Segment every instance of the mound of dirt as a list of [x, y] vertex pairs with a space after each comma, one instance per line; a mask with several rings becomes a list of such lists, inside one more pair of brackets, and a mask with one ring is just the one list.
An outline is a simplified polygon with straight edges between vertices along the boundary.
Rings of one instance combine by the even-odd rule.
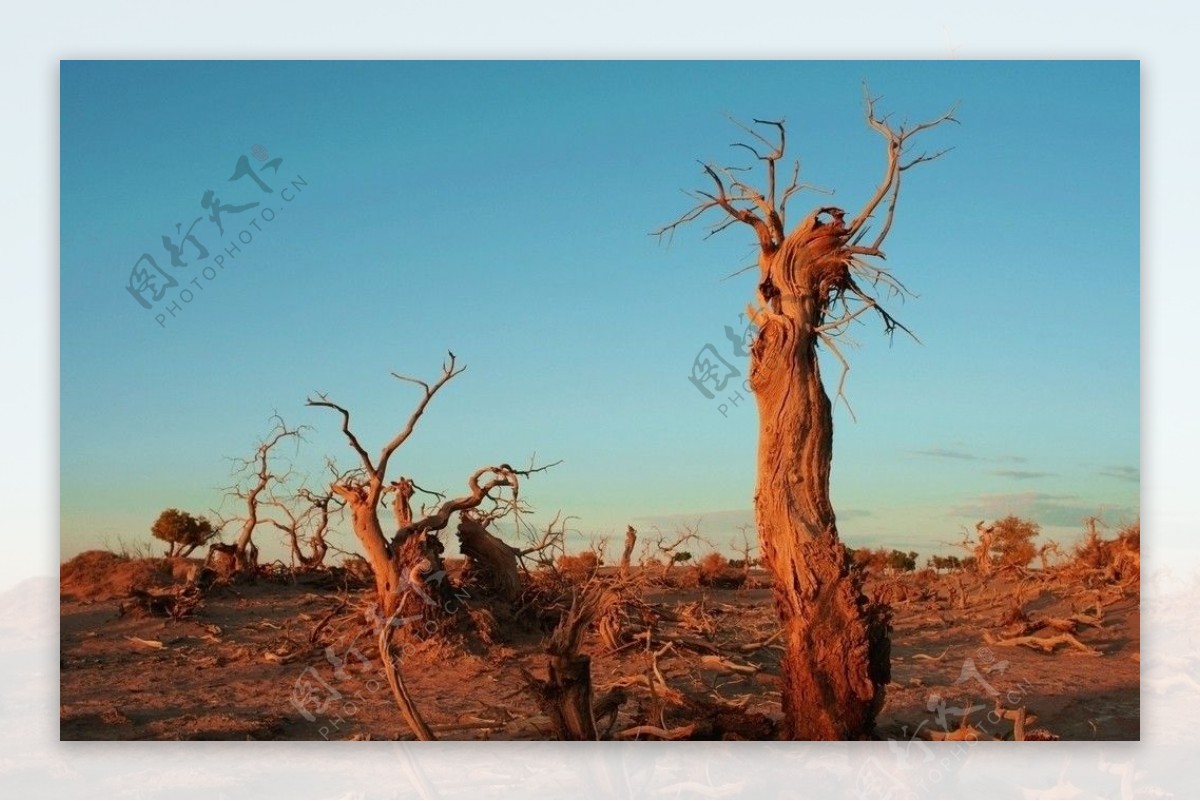
[[134, 587], [145, 589], [164, 587], [186, 582], [191, 571], [200, 567], [202, 561], [180, 557], [133, 559], [102, 550], [83, 552], [60, 566], [60, 598], [82, 601], [100, 601], [127, 598]]

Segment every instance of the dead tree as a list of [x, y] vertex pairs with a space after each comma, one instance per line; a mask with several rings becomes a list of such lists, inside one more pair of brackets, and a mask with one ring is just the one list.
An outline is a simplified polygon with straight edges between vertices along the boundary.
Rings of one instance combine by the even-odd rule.
[[[322, 567], [329, 547], [326, 539], [332, 519], [344, 508], [344, 504], [329, 488], [319, 493], [302, 486], [291, 501], [273, 498], [269, 503], [284, 519], [271, 518], [266, 521], [284, 533], [288, 540], [294, 565], [298, 564], [303, 570], [316, 570]], [[309, 550], [306, 554], [301, 543], [302, 536]]]
[[676, 532], [677, 536], [674, 540], [669, 541], [660, 532], [654, 545], [657, 552], [665, 561], [661, 579], [666, 579], [682, 553], [679, 549], [689, 542], [702, 543], [707, 542], [698, 535], [699, 523], [694, 526], [685, 526]]
[[566, 527], [572, 516], [562, 517], [560, 510], [550, 522], [540, 531], [527, 524], [522, 524], [528, 544], [516, 552], [523, 569], [528, 569], [525, 564], [525, 557], [531, 557], [536, 567], [553, 568], [559, 559], [565, 552]]
[[[210, 571], [214, 577], [226, 580], [232, 577], [237, 571], [237, 549], [235, 545], [220, 543], [211, 544], [203, 567]], [[257, 562], [257, 548], [251, 543], [249, 548], [252, 561]]]
[[625, 537], [624, 546], [620, 562], [619, 575], [623, 578], [627, 577], [630, 567], [631, 557], [637, 541], [637, 531], [630, 524], [627, 528]]
[[605, 608], [611, 601], [611, 593], [599, 583], [588, 583], [580, 594], [574, 596], [569, 608], [547, 642], [547, 681], [539, 682], [522, 669], [526, 682], [536, 694], [539, 704], [550, 718], [558, 739], [593, 741], [598, 739], [590, 668], [592, 659], [580, 649], [588, 626]]
[[247, 477], [245, 483], [236, 485], [228, 490], [228, 494], [240, 500], [245, 506], [245, 517], [241, 518], [241, 526], [234, 544], [237, 562], [237, 571], [242, 572], [252, 572], [256, 569], [257, 549], [252, 549], [252, 537], [259, 524], [264, 522], [260, 517], [260, 504], [268, 500], [262, 495], [270, 487], [285, 480], [286, 474], [277, 474], [271, 465], [272, 450], [285, 439], [301, 440], [305, 427], [289, 428], [277, 414], [272, 417], [274, 425], [267, 436], [257, 444], [254, 455], [247, 459], [238, 461], [235, 471], [236, 475]]
[[457, 530], [460, 551], [466, 559], [464, 578], [481, 584], [499, 599], [512, 604], [521, 592], [522, 584], [517, 562], [518, 551], [488, 531], [485, 518], [465, 510], [461, 515]]
[[[876, 99], [866, 95], [866, 123], [884, 140], [884, 176], [864, 206], [850, 218], [842, 209], [830, 206], [813, 209], [788, 231], [785, 212], [788, 201], [803, 189], [797, 160], [784, 187], [776, 171], [785, 154], [785, 124], [781, 121], [754, 120], [756, 127], [741, 126], [751, 141], [735, 144], [755, 158], [765, 174], [761, 187], [746, 184], [744, 169], [703, 164], [711, 189], [693, 193], [698, 205], [655, 233], [663, 237], [712, 210], [720, 215], [710, 234], [742, 222], [753, 231], [758, 247], [757, 304], [749, 308], [749, 319], [758, 330], [750, 347], [749, 383], [759, 410], [759, 443], [755, 508], [764, 564], [773, 572], [776, 604], [789, 641], [782, 670], [786, 736], [797, 739], [843, 739], [869, 736], [891, 672], [887, 612], [870, 604], [861, 592], [839, 540], [829, 490], [833, 435], [832, 409], [819, 372], [818, 346], [826, 348], [844, 367], [835, 397], [841, 397], [847, 365], [837, 344], [838, 338], [870, 311], [879, 317], [887, 334], [907, 330], [879, 303], [880, 290], [903, 295], [905, 288], [881, 264], [905, 171], [942, 153], [908, 154], [907, 147], [914, 137], [953, 118], [953, 110], [922, 124], [897, 126], [876, 112]], [[724, 380], [701, 369], [697, 380]]]
[[748, 530], [752, 526], [744, 525], [739, 527], [739, 531], [741, 536], [741, 545], [737, 548], [737, 552], [741, 554], [742, 570], [743, 573], [742, 582], [743, 587], [749, 586], [750, 573], [754, 562], [752, 554], [757, 547], [751, 540]]
[[1053, 540], [1049, 540], [1040, 546], [1037, 553], [1042, 571], [1048, 571], [1050, 566], [1049, 563], [1051, 555], [1061, 557], [1064, 555], [1062, 550], [1058, 543]]
[[[343, 433], [362, 464], [362, 470], [333, 484], [331, 489], [350, 509], [354, 533], [363, 547], [373, 572], [383, 618], [403, 620], [440, 614], [453, 605], [453, 593], [445, 577], [439, 533], [448, 526], [454, 514], [475, 509], [505, 488], [512, 500], [518, 497], [520, 478], [546, 467], [519, 471], [506, 464], [478, 468], [468, 479], [468, 494], [440, 501], [429, 513], [416, 517], [410, 504], [415, 486], [408, 477], [389, 484], [385, 475], [392, 455], [408, 440], [432, 398], [466, 367], [456, 367], [455, 355], [450, 353], [438, 380], [431, 385], [421, 380], [393, 373], [397, 379], [418, 385], [424, 393], [401, 430], [385, 444], [376, 459], [371, 458], [350, 427], [350, 412], [321, 394], [309, 398], [306, 405], [332, 409], [341, 416]], [[396, 530], [391, 538], [385, 535], [377, 512], [386, 492], [392, 491]]]
[[975, 525], [978, 536], [978, 543], [975, 548], [975, 554], [977, 571], [981, 577], [988, 577], [992, 573], [991, 554], [995, 530], [994, 525], [987, 525], [984, 521], [980, 521]]

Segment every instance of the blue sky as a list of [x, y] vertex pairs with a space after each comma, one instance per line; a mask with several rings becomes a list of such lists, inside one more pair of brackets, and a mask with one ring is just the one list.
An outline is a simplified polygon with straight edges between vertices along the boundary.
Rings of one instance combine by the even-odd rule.
[[[526, 484], [525, 496], [540, 512], [574, 514], [581, 537], [694, 523], [720, 547], [750, 519], [757, 423], [751, 398], [723, 411], [686, 381], [693, 359], [707, 342], [719, 347], [753, 292], [752, 274], [721, 280], [753, 257], [752, 241], [738, 228], [705, 242], [702, 227], [681, 230], [668, 246], [648, 234], [688, 208], [681, 190], [704, 185], [697, 160], [745, 160], [727, 146], [739, 136], [724, 116], [784, 118], [805, 179], [837, 193], [796, 197], [792, 215], [829, 202], [857, 210], [882, 176], [882, 147], [861, 117], [863, 80], [898, 117], [929, 118], [959, 100], [961, 124], [934, 131], [927, 145], [956, 148], [943, 159], [910, 171], [887, 249], [891, 269], [919, 296], [892, 309], [921, 339], [887, 341], [873, 320], [855, 330], [846, 390], [858, 421], [836, 408], [833, 496], [845, 540], [932, 552], [978, 520], [1013, 513], [1034, 518], [1049, 535], [1069, 539], [1089, 513], [1119, 522], [1139, 512], [1139, 70], [1137, 62], [361, 62], [63, 62], [61, 72], [61, 523], [63, 556], [105, 544], [147, 542], [150, 523], [168, 505], [200, 512], [220, 507], [233, 457], [248, 455], [276, 411], [290, 423], [314, 426], [300, 451], [287, 451], [299, 471], [318, 471], [326, 453], [352, 464], [332, 414], [303, 407], [306, 396], [320, 390], [353, 410], [356, 431], [372, 453], [401, 426], [417, 396], [392, 371], [433, 378], [448, 348], [468, 367], [435, 401], [391, 469], [428, 486], [456, 492], [470, 471], [485, 463], [565, 460]], [[252, 211], [224, 214], [224, 236], [205, 218], [194, 229], [211, 258], [172, 268], [160, 239], [201, 216], [207, 189], [231, 205], [260, 202]], [[124, 287], [143, 251], [180, 282], [154, 309], [143, 309]], [[209, 281], [198, 272], [244, 231], [251, 235]], [[274, 192], [229, 177], [243, 154]], [[191, 300], [159, 325], [154, 319], [194, 277]]]

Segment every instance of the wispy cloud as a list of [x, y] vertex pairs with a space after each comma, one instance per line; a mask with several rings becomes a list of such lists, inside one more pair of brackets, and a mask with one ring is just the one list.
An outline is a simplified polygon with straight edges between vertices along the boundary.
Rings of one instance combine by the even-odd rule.
[[1099, 475], [1136, 483], [1140, 481], [1140, 468], [1128, 466], [1109, 466], [1103, 468], [1098, 471]]
[[910, 451], [916, 455], [947, 459], [995, 463], [1024, 463], [1028, 461], [1025, 457], [1010, 455], [990, 456], [974, 453], [961, 449], [938, 447]]
[[986, 461], [983, 457], [962, 451], [943, 448], [932, 448], [914, 451], [912, 452], [918, 455], [971, 461]]
[[1025, 492], [1005, 494], [985, 494], [951, 507], [950, 512], [955, 516], [991, 520], [1012, 514], [1030, 519], [1043, 525], [1068, 527], [1081, 526], [1084, 519], [1093, 515], [1112, 520], [1131, 519], [1138, 515], [1137, 507], [1089, 502], [1076, 495]]
[[990, 474], [1019, 480], [1031, 480], [1055, 476], [1055, 473], [1035, 471], [1010, 469], [988, 471]]

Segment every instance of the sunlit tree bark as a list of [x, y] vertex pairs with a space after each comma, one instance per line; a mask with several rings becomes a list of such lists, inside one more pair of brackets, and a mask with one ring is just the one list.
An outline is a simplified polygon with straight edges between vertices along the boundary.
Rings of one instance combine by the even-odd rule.
[[[762, 186], [745, 183], [746, 170], [704, 164], [712, 188], [694, 193], [698, 205], [656, 234], [665, 235], [713, 210], [720, 217], [711, 234], [741, 222], [753, 229], [758, 245], [757, 303], [748, 312], [758, 330], [750, 349], [749, 382], [760, 411], [755, 509], [764, 565], [773, 573], [775, 602], [788, 639], [783, 666], [783, 700], [787, 736], [796, 739], [844, 739], [870, 736], [890, 675], [889, 611], [867, 599], [840, 543], [829, 492], [833, 439], [832, 407], [821, 377], [818, 350], [822, 345], [847, 368], [837, 344], [839, 335], [868, 311], [880, 317], [887, 334], [906, 329], [879, 304], [878, 290], [902, 293], [905, 288], [881, 266], [883, 243], [890, 232], [904, 171], [942, 154], [907, 154], [911, 138], [953, 118], [953, 109], [937, 119], [912, 126], [895, 126], [876, 114], [874, 99], [867, 95], [866, 120], [886, 145], [884, 177], [862, 209], [848, 221], [844, 210], [830, 205], [809, 211], [790, 231], [786, 226], [786, 203], [803, 189], [797, 161], [785, 186], [780, 188], [776, 169], [785, 154], [786, 134], [784, 122], [754, 120], [754, 127], [740, 126], [751, 140], [735, 145], [748, 151], [763, 169]], [[878, 227], [872, 237], [867, 227], [872, 219]]]

